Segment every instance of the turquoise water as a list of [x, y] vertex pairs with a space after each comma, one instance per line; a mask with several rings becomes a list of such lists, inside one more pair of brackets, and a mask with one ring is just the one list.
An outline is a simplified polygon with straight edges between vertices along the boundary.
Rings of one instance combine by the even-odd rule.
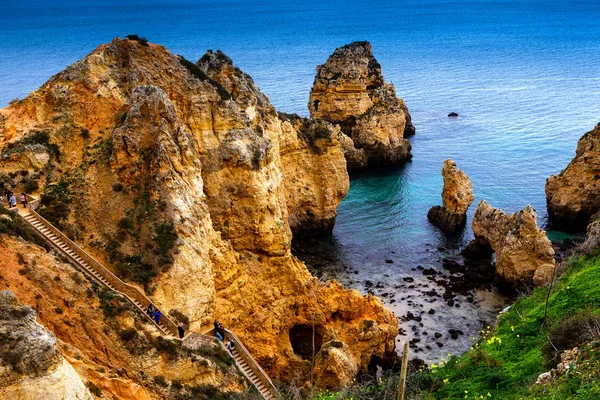
[[[358, 1], [123, 1], [119, 2], [58, 0], [53, 2], [31, 1], [0, 3], [0, 106], [39, 87], [44, 81], [113, 37], [136, 33], [194, 61], [208, 49], [220, 49], [232, 57], [235, 63], [250, 74], [279, 110], [307, 115], [306, 105], [315, 70], [336, 47], [355, 40], [370, 40], [387, 80], [395, 83], [399, 96], [405, 99], [418, 132], [412, 140], [414, 160], [404, 166], [353, 177], [349, 194], [342, 204], [333, 237], [320, 243], [331, 256], [322, 269], [347, 284], [365, 292], [364, 279], [400, 286], [404, 276], [420, 275], [412, 269], [417, 265], [439, 269], [442, 255], [454, 252], [473, 236], [469, 228], [459, 237], [445, 237], [427, 223], [427, 209], [441, 202], [441, 165], [450, 156], [472, 179], [476, 202], [468, 212], [471, 218], [477, 202], [484, 198], [491, 204], [512, 213], [530, 203], [537, 210], [541, 226], [546, 222], [544, 185], [546, 177], [560, 171], [573, 156], [578, 138], [600, 121], [600, 3], [596, 1], [384, 1], [380, 2]], [[464, 304], [460, 309], [439, 306], [435, 317], [424, 315], [424, 328], [457, 324], [465, 328], [466, 336], [478, 329], [479, 320], [491, 319], [496, 307], [484, 301], [478, 305]], [[451, 352], [464, 350], [469, 342], [463, 338], [449, 345]], [[421, 296], [413, 290], [401, 286], [396, 289], [396, 300], [408, 293]], [[427, 359], [434, 359], [449, 349], [425, 351]], [[407, 307], [392, 302], [385, 300], [400, 316]], [[452, 120], [445, 116], [453, 110], [461, 116]]]

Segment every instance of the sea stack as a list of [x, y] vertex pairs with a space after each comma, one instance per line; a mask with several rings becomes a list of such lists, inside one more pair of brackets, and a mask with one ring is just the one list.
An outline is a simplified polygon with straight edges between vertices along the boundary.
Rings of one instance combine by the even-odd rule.
[[311, 117], [322, 119], [340, 126], [343, 134], [348, 140], [341, 139], [349, 170], [356, 170], [379, 165], [395, 165], [411, 158], [411, 146], [406, 137], [416, 133], [408, 110], [403, 100], [397, 97], [394, 85], [385, 81], [382, 74], [381, 66], [374, 57], [371, 44], [365, 41], [352, 43], [336, 49], [324, 64], [317, 67], [317, 72], [311, 91], [308, 105]]
[[579, 140], [575, 156], [566, 168], [558, 174], [548, 177], [545, 188], [548, 212], [551, 222], [555, 227], [566, 230], [584, 231], [592, 216], [600, 211], [600, 123], [593, 130], [587, 133]]
[[443, 206], [435, 206], [430, 209], [427, 215], [430, 222], [442, 230], [449, 233], [454, 233], [463, 229], [466, 224], [466, 213], [474, 198], [472, 191], [472, 185], [470, 180], [464, 171], [459, 170], [455, 162], [450, 159], [446, 159], [442, 168], [442, 173], [444, 180], [442, 195]]
[[535, 210], [529, 205], [514, 214], [508, 215], [500, 209], [494, 208], [484, 200], [479, 203], [472, 222], [472, 227], [477, 243], [488, 243], [496, 254], [496, 276], [508, 283], [513, 285], [528, 284], [532, 282], [536, 286], [543, 285], [551, 279], [555, 266], [554, 252], [552, 245], [545, 232], [537, 227]]

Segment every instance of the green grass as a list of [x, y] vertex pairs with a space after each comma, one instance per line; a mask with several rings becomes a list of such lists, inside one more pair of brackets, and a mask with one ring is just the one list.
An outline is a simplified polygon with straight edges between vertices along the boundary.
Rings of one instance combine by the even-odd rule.
[[[541, 391], [536, 387], [530, 389], [540, 373], [547, 371], [552, 362], [542, 350], [551, 346], [549, 340], [558, 340], [562, 330], [567, 330], [570, 342], [568, 349], [575, 345], [586, 345], [591, 337], [580, 329], [568, 332], [570, 323], [563, 323], [568, 319], [598, 318], [600, 301], [600, 257], [575, 259], [555, 283], [549, 299], [547, 322], [543, 328], [547, 287], [538, 288], [530, 295], [517, 301], [501, 318], [495, 330], [487, 330], [471, 350], [460, 357], [454, 357], [432, 369], [429, 374], [432, 384], [428, 391], [435, 399], [475, 399], [486, 398], [509, 399], [587, 399], [598, 398], [598, 383], [594, 381], [584, 382], [586, 378], [580, 378], [575, 392], [560, 384]], [[590, 363], [598, 362], [596, 353]]]

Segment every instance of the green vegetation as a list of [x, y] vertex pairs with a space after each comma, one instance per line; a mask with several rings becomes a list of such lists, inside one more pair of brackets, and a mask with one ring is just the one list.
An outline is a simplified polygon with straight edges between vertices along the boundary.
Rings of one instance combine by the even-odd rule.
[[50, 143], [50, 136], [48, 132], [44, 131], [36, 131], [31, 134], [17, 141], [10, 143], [3, 152], [2, 155], [8, 155], [18, 153], [22, 153], [25, 149], [26, 146], [39, 144], [45, 147], [50, 155], [54, 157], [56, 160], [60, 161], [60, 154], [58, 146], [55, 144]]
[[170, 223], [163, 223], [155, 226], [155, 235], [153, 239], [156, 242], [157, 248], [158, 261], [159, 265], [171, 264], [172, 260], [171, 253], [172, 248], [174, 247], [178, 237], [175, 231], [173, 223], [169, 222]]
[[41, 195], [40, 200], [40, 208], [36, 211], [51, 223], [61, 230], [65, 230], [65, 223], [68, 217], [70, 209], [70, 204], [72, 200], [72, 196], [69, 187], [71, 183], [62, 178], [58, 183], [47, 185]]
[[565, 376], [547, 387], [537, 386], [530, 390], [538, 375], [557, 364], [560, 353], [576, 346], [584, 346], [591, 359], [587, 360], [588, 364], [598, 365], [598, 341], [600, 337], [599, 322], [600, 316], [600, 256], [575, 258], [555, 283], [550, 293], [546, 321], [544, 325], [545, 305], [548, 287], [538, 288], [530, 295], [519, 300], [501, 318], [495, 330], [484, 330], [483, 336], [469, 351], [460, 357], [453, 357], [444, 364], [433, 366], [428, 374], [431, 384], [429, 390], [436, 399], [458, 398], [477, 399], [481, 396], [490, 398], [513, 399], [592, 399], [600, 398], [600, 387], [596, 379], [598, 369], [589, 374]]
[[[505, 400], [580, 399], [591, 400], [600, 398], [600, 255], [589, 257], [583, 256], [573, 259], [555, 282], [550, 293], [547, 312], [545, 320], [545, 308], [548, 287], [537, 288], [529, 295], [518, 300], [500, 319], [495, 329], [489, 327], [481, 332], [481, 338], [472, 338], [474, 343], [471, 349], [460, 357], [452, 356], [428, 367], [409, 373], [407, 385], [408, 398], [425, 400], [432, 399], [501, 399]], [[314, 400], [368, 399], [395, 400], [397, 395], [398, 372], [390, 372], [383, 377], [352, 384], [336, 393], [326, 391], [313, 396]], [[540, 374], [556, 366], [563, 351], [579, 346], [580, 352], [579, 361], [569, 372], [556, 378], [548, 385], [533, 385]], [[296, 398], [287, 394], [285, 398]]]
[[139, 36], [136, 34], [133, 34], [125, 36], [125, 39], [129, 40], [136, 41], [142, 45], [142, 46], [149, 47], [148, 40], [144, 37]]
[[37, 232], [35, 229], [14, 212], [10, 211], [1, 205], [0, 206], [0, 234], [5, 234], [20, 237], [29, 242], [35, 243], [49, 251], [51, 247]]
[[218, 369], [225, 371], [230, 370], [228, 369], [234, 365], [234, 360], [230, 355], [227, 350], [223, 349], [219, 342], [215, 342], [214, 344], [205, 344], [201, 346], [197, 349], [191, 352], [192, 353], [211, 360], [216, 363]]

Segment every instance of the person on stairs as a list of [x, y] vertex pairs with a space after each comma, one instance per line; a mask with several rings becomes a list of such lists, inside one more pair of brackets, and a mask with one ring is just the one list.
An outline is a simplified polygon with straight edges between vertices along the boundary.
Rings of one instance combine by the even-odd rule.
[[233, 357], [234, 355], [234, 353], [233, 353], [235, 346], [235, 342], [234, 344], [233, 340], [229, 340], [229, 342], [227, 344], [227, 348], [230, 352]]
[[24, 192], [23, 191], [20, 195], [19, 199], [23, 206], [23, 208], [27, 208], [27, 198]]
[[178, 329], [179, 338], [182, 339], [183, 339], [185, 331], [184, 326], [183, 328], [183, 323], [180, 323], [177, 329]]
[[216, 335], [223, 343], [225, 336], [225, 330], [224, 326], [220, 323], [217, 323], [217, 328], [215, 329]]
[[154, 314], [154, 308], [152, 304], [153, 303], [150, 303], [146, 311], [146, 314], [151, 318], [153, 318]]
[[160, 324], [160, 319], [162, 315], [161, 311], [157, 308], [156, 308], [153, 315], [154, 317], [154, 321], [158, 324]]
[[17, 203], [17, 201], [14, 195], [12, 194], [11, 194], [8, 201], [9, 201], [9, 208], [11, 208], [16, 207]]

